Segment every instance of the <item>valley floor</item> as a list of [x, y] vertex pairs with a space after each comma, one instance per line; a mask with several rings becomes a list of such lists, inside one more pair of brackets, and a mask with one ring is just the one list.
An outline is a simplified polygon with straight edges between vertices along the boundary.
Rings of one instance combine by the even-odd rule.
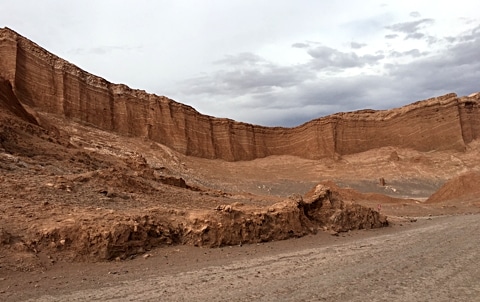
[[206, 249], [183, 246], [155, 250], [147, 258], [141, 257], [130, 261], [92, 264], [61, 264], [46, 272], [14, 273], [2, 277], [0, 283], [0, 298], [4, 301], [91, 301], [99, 300], [136, 301], [328, 301], [475, 301], [480, 295], [480, 266], [479, 238], [480, 225], [479, 214], [436, 217], [417, 217], [415, 222], [400, 223], [387, 228], [364, 231], [356, 231], [334, 236], [323, 233], [292, 240], [212, 249]]
[[[471, 142], [464, 152], [449, 151], [425, 152], [387, 147], [342, 157], [311, 160], [290, 156], [276, 156], [241, 162], [199, 159], [182, 155], [159, 144], [139, 138], [124, 137], [46, 114], [39, 116], [56, 130], [49, 131], [13, 119], [0, 124], [0, 301], [89, 301], [93, 300], [246, 301], [373, 301], [396, 300], [419, 301], [471, 301], [480, 295], [478, 286], [479, 272], [478, 233], [480, 229], [479, 169], [480, 141]], [[355, 206], [358, 212], [379, 222], [377, 211], [387, 216], [391, 226], [385, 228], [337, 233], [333, 228], [319, 226], [317, 235], [303, 229], [296, 233], [293, 228], [298, 217], [302, 195], [322, 182], [340, 195], [338, 199]], [[278, 224], [275, 217], [281, 217], [286, 201], [292, 208]], [[333, 198], [325, 201], [325, 208], [337, 213]], [[259, 236], [243, 242], [246, 233]], [[433, 201], [426, 200], [436, 192], [440, 192]]]

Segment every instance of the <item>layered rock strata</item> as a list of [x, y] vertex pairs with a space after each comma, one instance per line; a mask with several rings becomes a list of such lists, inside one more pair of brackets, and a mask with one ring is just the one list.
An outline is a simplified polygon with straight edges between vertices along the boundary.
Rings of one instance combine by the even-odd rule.
[[[46, 225], [32, 224], [31, 231], [22, 238], [23, 245], [28, 249], [50, 254], [60, 254], [68, 260], [109, 260], [117, 258], [123, 259], [146, 251], [156, 247], [175, 244], [182, 244], [209, 247], [217, 247], [250, 243], [256, 243], [296, 238], [327, 229], [334, 233], [353, 230], [378, 228], [388, 226], [388, 219], [376, 211], [358, 204], [344, 202], [339, 198], [338, 193], [320, 184], [311, 190], [304, 198], [300, 196], [274, 204], [267, 208], [250, 207], [242, 205], [223, 205], [214, 210], [182, 211], [170, 210], [168, 214], [158, 209], [149, 209], [148, 214], [128, 214], [119, 217], [117, 213], [102, 214], [102, 219], [110, 222], [99, 226], [93, 226], [93, 220], [100, 218], [76, 213], [64, 220], [60, 219], [54, 223]], [[0, 226], [0, 239], [4, 238], [5, 245], [9, 246], [14, 236]]]
[[312, 159], [357, 153], [374, 148], [389, 146], [414, 149], [424, 151], [453, 149], [462, 151], [467, 144], [480, 136], [480, 94], [459, 98], [453, 93], [395, 109], [383, 111], [366, 110], [336, 114], [314, 120], [294, 128], [264, 127], [203, 115], [190, 107], [176, 102], [168, 98], [132, 89], [124, 85], [111, 83], [102, 78], [93, 75], [54, 55], [8, 28], [2, 28], [0, 32], [0, 77], [10, 82], [14, 93], [21, 103], [40, 111], [56, 114], [109, 131], [113, 131], [124, 135], [143, 137], [163, 144], [183, 154], [212, 159], [218, 158], [230, 161], [247, 160], [274, 155], [291, 155]]
[[12, 114], [17, 117], [29, 123], [36, 124], [38, 123], [33, 116], [28, 113], [18, 100], [13, 92], [11, 84], [6, 80], [0, 78], [0, 113], [5, 112], [9, 114]]

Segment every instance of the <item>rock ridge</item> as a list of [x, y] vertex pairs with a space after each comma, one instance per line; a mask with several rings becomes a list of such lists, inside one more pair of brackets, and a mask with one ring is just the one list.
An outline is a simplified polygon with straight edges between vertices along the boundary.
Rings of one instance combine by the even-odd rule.
[[480, 93], [460, 97], [452, 93], [411, 104], [400, 108], [379, 111], [367, 110], [335, 114], [313, 120], [293, 128], [259, 126], [201, 114], [193, 108], [165, 97], [130, 88], [122, 84], [113, 84], [102, 78], [91, 74], [62, 59], [8, 28], [2, 28], [0, 32], [0, 77], [10, 82], [14, 94], [20, 103], [36, 110], [50, 113], [124, 135], [146, 138], [165, 145], [183, 154], [198, 157], [231, 161], [248, 160], [274, 155], [291, 155], [311, 159], [347, 155], [387, 146], [410, 148], [420, 151], [445, 150], [464, 151], [466, 144], [480, 137]]

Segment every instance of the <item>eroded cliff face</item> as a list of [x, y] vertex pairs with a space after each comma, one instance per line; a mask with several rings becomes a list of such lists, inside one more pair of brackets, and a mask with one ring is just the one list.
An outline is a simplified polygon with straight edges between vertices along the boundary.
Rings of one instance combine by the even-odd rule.
[[10, 82], [4, 79], [0, 78], [0, 114], [6, 112], [8, 114], [12, 114], [28, 123], [38, 124], [34, 117], [28, 113], [16, 97], [12, 89]]
[[396, 109], [384, 111], [367, 110], [348, 113], [341, 113], [314, 120], [294, 128], [264, 127], [203, 115], [192, 108], [164, 97], [133, 89], [121, 84], [113, 84], [89, 73], [52, 54], [8, 28], [0, 29], [0, 77], [9, 81], [18, 100], [22, 103], [37, 110], [57, 114], [67, 118], [87, 123], [104, 130], [112, 131], [125, 135], [143, 137], [159, 142], [184, 154], [206, 158], [217, 158], [232, 161], [247, 160], [274, 155], [292, 155], [313, 159], [356, 153], [379, 147], [394, 146], [424, 151], [453, 149], [463, 150], [465, 145], [480, 136], [480, 94], [459, 98], [453, 93]]

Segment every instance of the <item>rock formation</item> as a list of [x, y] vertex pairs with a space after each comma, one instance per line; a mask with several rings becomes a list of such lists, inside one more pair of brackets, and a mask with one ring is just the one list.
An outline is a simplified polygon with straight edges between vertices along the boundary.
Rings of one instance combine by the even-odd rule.
[[366, 110], [336, 114], [314, 120], [294, 128], [264, 127], [203, 115], [192, 108], [164, 97], [133, 89], [121, 84], [113, 84], [102, 78], [93, 75], [54, 55], [8, 28], [2, 28], [0, 32], [0, 77], [9, 82], [15, 95], [22, 104], [41, 112], [47, 112], [92, 125], [104, 130], [117, 132], [123, 135], [144, 137], [163, 144], [183, 154], [211, 159], [216, 158], [232, 161], [247, 160], [274, 155], [291, 155], [312, 159], [350, 154], [386, 146], [393, 146], [424, 151], [453, 149], [462, 151], [469, 142], [480, 137], [480, 123], [479, 94], [459, 98], [453, 93], [395, 109], [383, 111]]
[[25, 121], [30, 123], [37, 124], [37, 122], [34, 117], [29, 114], [21, 104], [18, 100], [13, 92], [11, 84], [7, 81], [3, 79], [0, 79], [0, 112], [4, 112], [8, 114], [12, 114], [17, 117]]
[[[354, 203], [341, 201], [337, 192], [319, 183], [304, 198], [290, 199], [276, 203], [267, 208], [261, 208], [238, 204], [220, 206], [214, 210], [179, 211], [175, 210], [163, 211], [153, 208], [143, 215], [129, 214], [120, 216], [112, 211], [101, 218], [75, 214], [64, 220], [47, 225], [35, 225], [35, 231], [26, 235], [22, 244], [32, 250], [62, 254], [67, 260], [110, 260], [118, 257], [123, 259], [156, 247], [175, 244], [182, 244], [209, 247], [265, 242], [300, 237], [327, 229], [334, 233], [363, 229], [370, 229], [388, 226], [388, 221], [386, 217], [371, 209]], [[2, 244], [9, 247], [13, 242], [13, 235], [0, 226], [0, 248]], [[106, 220], [110, 222], [99, 226], [92, 226], [95, 219]]]

